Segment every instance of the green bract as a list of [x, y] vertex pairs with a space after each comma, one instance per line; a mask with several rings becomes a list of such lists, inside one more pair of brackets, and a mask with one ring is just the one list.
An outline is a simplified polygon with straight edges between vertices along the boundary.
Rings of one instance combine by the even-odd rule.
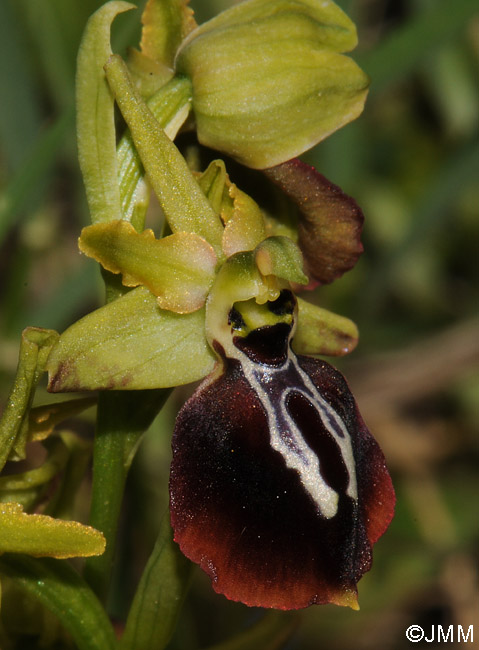
[[227, 153], [246, 165], [255, 168], [267, 168], [299, 155], [360, 114], [367, 94], [369, 79], [351, 59], [340, 54], [354, 48], [357, 43], [355, 25], [331, 0], [248, 0], [222, 13], [190, 33], [181, 46], [176, 58], [176, 70], [191, 77], [193, 87], [193, 106], [196, 118], [198, 137], [203, 144]]
[[24, 513], [22, 507], [16, 503], [5, 503], [0, 505], [0, 553], [10, 552], [23, 553], [35, 556], [49, 556], [59, 558], [82, 556], [100, 555], [105, 550], [105, 540], [102, 534], [89, 526], [85, 526], [73, 521], [61, 521], [44, 515], [30, 514]]

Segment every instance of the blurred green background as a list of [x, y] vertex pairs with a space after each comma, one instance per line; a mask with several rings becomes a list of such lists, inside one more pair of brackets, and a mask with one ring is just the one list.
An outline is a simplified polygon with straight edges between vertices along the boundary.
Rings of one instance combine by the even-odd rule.
[[[475, 625], [479, 637], [478, 543], [479, 539], [479, 321], [478, 316], [479, 244], [479, 12], [476, 0], [343, 0], [338, 2], [358, 24], [360, 45], [353, 55], [371, 77], [371, 93], [362, 116], [307, 154], [304, 158], [359, 202], [366, 216], [363, 238], [365, 252], [355, 269], [333, 285], [320, 289], [321, 304], [357, 321], [362, 339], [353, 355], [336, 363], [349, 379], [364, 417], [386, 453], [398, 494], [397, 515], [387, 535], [377, 544], [373, 570], [360, 582], [360, 613], [328, 606], [310, 608], [301, 615], [301, 625], [286, 647], [292, 650], [406, 649], [405, 629], [412, 624], [423, 625], [429, 637], [432, 625]], [[76, 155], [74, 124], [74, 80], [76, 51], [87, 17], [103, 2], [96, 0], [0, 0], [0, 406], [5, 400], [16, 364], [20, 332], [29, 324], [61, 330], [102, 302], [101, 282], [95, 264], [78, 254], [76, 241], [80, 228], [89, 221]], [[166, 499], [170, 436], [175, 413], [189, 389], [177, 390], [143, 442], [129, 480], [117, 575], [118, 592], [111, 609], [120, 618], [153, 540]], [[198, 573], [172, 648], [194, 650], [219, 642], [258, 618], [260, 613], [213, 594], [206, 579]], [[120, 15], [114, 26], [115, 50], [138, 42], [138, 15]], [[223, 0], [192, 1], [199, 23], [234, 2]], [[36, 401], [48, 399], [41, 390]]]

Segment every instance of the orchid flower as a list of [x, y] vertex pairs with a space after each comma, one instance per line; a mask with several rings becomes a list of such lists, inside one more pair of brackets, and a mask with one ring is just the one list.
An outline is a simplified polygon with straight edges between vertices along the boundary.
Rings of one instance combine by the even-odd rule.
[[[215, 591], [248, 605], [292, 610], [320, 602], [357, 607], [357, 582], [370, 567], [372, 547], [391, 522], [395, 497], [382, 452], [364, 424], [342, 374], [314, 355], [341, 355], [352, 351], [357, 341], [356, 325], [297, 296], [299, 291], [332, 281], [354, 266], [361, 252], [362, 213], [356, 203], [312, 168], [293, 158], [360, 113], [367, 89], [367, 79], [351, 59], [340, 54], [356, 46], [354, 25], [333, 2], [248, 0], [197, 28], [184, 2], [170, 3], [179, 10], [168, 13], [162, 4], [149, 1], [143, 17], [142, 52], [132, 53], [128, 66], [109, 50], [108, 31], [115, 14], [130, 7], [124, 2], [110, 2], [93, 17], [80, 54], [79, 83], [95, 87], [79, 104], [80, 156], [94, 223], [84, 229], [79, 240], [80, 250], [100, 263], [105, 271], [120, 276], [123, 287], [116, 299], [78, 321], [60, 336], [47, 361], [50, 391], [166, 389], [204, 379], [178, 414], [174, 433], [170, 488], [171, 521], [180, 550], [209, 574]], [[256, 201], [230, 180], [223, 160], [214, 160], [202, 174], [194, 174], [172, 141], [191, 111], [200, 141], [263, 171], [263, 180], [287, 196], [294, 216], [286, 223], [280, 214], [267, 214]], [[171, 234], [158, 238], [143, 226], [150, 187], [156, 193]], [[97, 180], [102, 156], [114, 149], [113, 98], [129, 129], [115, 153], [116, 164], [107, 168], [100, 188]], [[106, 127], [103, 147], [92, 148], [91, 121]], [[105, 59], [90, 62], [92, 38]]]

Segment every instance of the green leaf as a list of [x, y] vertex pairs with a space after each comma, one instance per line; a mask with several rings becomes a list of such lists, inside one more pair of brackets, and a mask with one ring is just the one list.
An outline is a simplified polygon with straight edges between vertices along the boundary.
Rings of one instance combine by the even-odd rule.
[[111, 23], [118, 14], [133, 9], [135, 5], [120, 1], [111, 1], [101, 7], [88, 21], [81, 43], [78, 56], [76, 86], [77, 118], [77, 132], [79, 159], [84, 180], [92, 223], [109, 221], [121, 217], [121, 210], [116, 151], [116, 137], [114, 119], [114, 100], [105, 76], [103, 66], [111, 55], [110, 34]]
[[27, 158], [10, 181], [3, 193], [0, 208], [0, 243], [3, 241], [10, 227], [18, 223], [19, 214], [28, 205], [28, 201], [43, 184], [54, 163], [67, 132], [73, 122], [73, 111], [67, 111], [56, 121], [39, 135], [34, 144], [30, 143], [30, 149]]
[[48, 558], [37, 559], [15, 555], [6, 555], [0, 558], [0, 572], [8, 577], [19, 587], [33, 596], [58, 617], [60, 621], [73, 637], [79, 650], [116, 650], [116, 641], [112, 626], [105, 611], [91, 590], [72, 567], [68, 563]]
[[119, 644], [119, 650], [161, 650], [166, 647], [174, 631], [181, 608], [189, 586], [193, 566], [180, 551], [173, 539], [168, 513], [163, 518], [159, 535], [152, 553], [144, 571], [129, 613], [124, 634]]
[[120, 220], [104, 224], [96, 224], [83, 229], [79, 242], [80, 250], [102, 264], [104, 268], [113, 273], [121, 273], [123, 284], [130, 287], [143, 284], [156, 296], [159, 307], [179, 313], [189, 313], [202, 307], [209, 289], [213, 281], [216, 263], [216, 256], [212, 247], [202, 238], [192, 233], [176, 233], [161, 239], [156, 239], [152, 230], [145, 230], [139, 235], [132, 225], [124, 221]]
[[367, 94], [368, 78], [351, 59], [340, 54], [355, 47], [357, 41], [355, 26], [334, 2], [303, 0], [251, 0], [230, 8], [192, 32], [182, 45], [176, 60], [176, 69], [189, 76], [193, 85], [193, 106], [197, 123], [198, 138], [202, 144], [226, 152], [244, 164], [256, 168], [271, 167], [299, 155], [360, 114]]
[[215, 358], [205, 339], [204, 324], [204, 309], [181, 315], [160, 309], [153, 294], [143, 287], [138, 287], [120, 298], [82, 318], [63, 333], [48, 359], [49, 390], [53, 392], [112, 389], [127, 389], [131, 390], [172, 387], [201, 379], [212, 371]]
[[17, 457], [24, 457], [28, 428], [28, 411], [32, 402], [36, 386], [45, 369], [48, 356], [59, 337], [56, 331], [30, 327], [24, 330], [20, 348], [17, 374], [0, 421], [0, 471], [14, 449]]
[[141, 50], [147, 56], [173, 69], [175, 54], [182, 40], [196, 26], [192, 10], [187, 7], [189, 0], [148, 0], [142, 15], [142, 21], [143, 27], [141, 41]]
[[75, 521], [65, 521], [42, 515], [24, 513], [20, 503], [0, 503], [0, 553], [10, 552], [23, 553], [38, 557], [45, 556], [64, 558], [83, 556], [100, 555], [105, 551], [105, 539], [99, 531], [89, 526], [85, 526]]
[[133, 140], [152, 186], [173, 232], [191, 232], [200, 235], [212, 245], [219, 259], [222, 257], [221, 240], [223, 229], [221, 222], [198, 185], [181, 154], [162, 129], [149, 109], [138, 94], [131, 80], [126, 66], [120, 57], [112, 56], [105, 67], [108, 80], [124, 118], [130, 129]]
[[296, 354], [342, 356], [349, 353], [356, 347], [359, 335], [356, 325], [350, 320], [312, 304], [298, 297], [298, 315], [297, 326], [293, 341], [293, 348]]

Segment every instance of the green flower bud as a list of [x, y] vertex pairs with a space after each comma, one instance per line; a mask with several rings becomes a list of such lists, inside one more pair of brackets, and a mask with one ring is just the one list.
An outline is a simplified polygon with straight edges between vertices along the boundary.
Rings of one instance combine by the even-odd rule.
[[273, 166], [299, 155], [360, 114], [367, 94], [368, 77], [351, 59], [340, 54], [354, 48], [357, 43], [355, 25], [331, 0], [247, 0], [218, 15], [195, 30], [185, 39], [176, 57], [176, 70], [191, 77], [193, 87], [193, 102], [199, 140], [205, 145], [225, 152], [251, 168], [264, 168]]

